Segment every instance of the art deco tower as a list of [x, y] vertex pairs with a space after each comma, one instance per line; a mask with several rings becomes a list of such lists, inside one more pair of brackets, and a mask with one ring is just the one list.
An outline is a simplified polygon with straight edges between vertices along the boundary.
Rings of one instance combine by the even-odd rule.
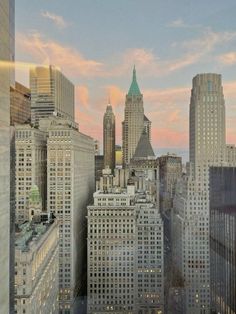
[[221, 76], [218, 74], [208, 73], [206, 74], [198, 74], [193, 79], [193, 85], [191, 94], [190, 111], [190, 161], [194, 166], [196, 176], [198, 176], [201, 169], [211, 165], [220, 165], [223, 163], [226, 143], [225, 142], [225, 106]]
[[125, 109], [125, 113], [124, 120], [122, 124], [123, 134], [122, 133], [123, 139], [123, 166], [126, 167], [130, 163], [130, 159], [132, 158], [144, 128], [144, 115], [143, 100], [143, 96], [140, 91], [136, 78], [136, 71], [134, 66], [133, 73], [133, 77], [131, 85], [128, 93], [126, 96]]
[[109, 104], [106, 109], [103, 120], [103, 142], [104, 162], [104, 168], [108, 166], [113, 171], [115, 167], [115, 116], [112, 110], [112, 106]]

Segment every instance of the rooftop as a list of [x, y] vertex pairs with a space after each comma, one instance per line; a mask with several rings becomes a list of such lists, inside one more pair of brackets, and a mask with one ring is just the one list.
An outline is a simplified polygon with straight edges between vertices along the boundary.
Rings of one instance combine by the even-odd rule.
[[54, 222], [55, 218], [51, 215], [50, 217], [47, 213], [43, 213], [41, 217], [39, 222], [33, 222], [35, 221], [27, 222], [26, 222], [19, 226], [20, 231], [16, 233], [15, 248], [24, 252], [30, 251], [29, 250], [30, 244], [33, 242], [37, 242], [47, 231]]

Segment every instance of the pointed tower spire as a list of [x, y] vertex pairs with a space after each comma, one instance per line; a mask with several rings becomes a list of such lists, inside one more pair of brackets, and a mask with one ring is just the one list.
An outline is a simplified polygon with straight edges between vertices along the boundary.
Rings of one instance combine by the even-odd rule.
[[132, 81], [128, 94], [130, 96], [134, 95], [137, 96], [141, 95], [141, 93], [137, 82], [136, 75], [136, 69], [134, 64], [133, 72], [133, 76]]

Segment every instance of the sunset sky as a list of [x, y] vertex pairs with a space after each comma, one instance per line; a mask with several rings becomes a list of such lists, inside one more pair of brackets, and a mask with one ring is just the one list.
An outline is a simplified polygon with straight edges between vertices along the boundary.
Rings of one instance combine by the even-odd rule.
[[[116, 116], [117, 143], [121, 145], [121, 122], [123, 118], [125, 95], [130, 87], [133, 65], [136, 65], [138, 82], [144, 98], [144, 111], [152, 122], [152, 144], [156, 152], [171, 151], [183, 152], [188, 150], [188, 112], [192, 77], [198, 73], [213, 72], [222, 74], [226, 105], [227, 139], [228, 143], [236, 143], [236, 0], [195, 1], [191, 0], [90, 0], [17, 0], [16, 5], [16, 61], [20, 62], [42, 64], [53, 64], [60, 67], [63, 73], [76, 85], [76, 119], [80, 126], [81, 131], [88, 134], [102, 142], [102, 118], [108, 101], [109, 93]], [[28, 66], [18, 66], [16, 79], [28, 86]]]

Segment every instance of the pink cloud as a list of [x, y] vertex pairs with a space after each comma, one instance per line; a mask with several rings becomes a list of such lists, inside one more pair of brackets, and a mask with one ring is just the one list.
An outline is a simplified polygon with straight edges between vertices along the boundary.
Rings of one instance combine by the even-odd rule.
[[231, 65], [236, 63], [236, 52], [228, 52], [230, 53], [223, 54], [218, 57], [218, 61], [223, 64], [226, 65]]
[[85, 107], [88, 107], [89, 103], [89, 91], [87, 86], [78, 85], [80, 86], [76, 86], [75, 90], [75, 94], [76, 104], [77, 102], [80, 106], [80, 104]]
[[46, 39], [39, 33], [35, 33], [28, 35], [17, 33], [16, 37], [16, 41], [18, 49], [24, 54], [29, 55], [33, 58], [34, 62], [41, 64], [52, 64], [60, 67], [62, 71], [73, 76], [80, 77], [82, 76], [89, 77], [100, 75], [103, 67], [103, 64], [94, 60], [86, 59], [80, 52], [73, 48], [59, 43], [55, 41], [50, 39]]

